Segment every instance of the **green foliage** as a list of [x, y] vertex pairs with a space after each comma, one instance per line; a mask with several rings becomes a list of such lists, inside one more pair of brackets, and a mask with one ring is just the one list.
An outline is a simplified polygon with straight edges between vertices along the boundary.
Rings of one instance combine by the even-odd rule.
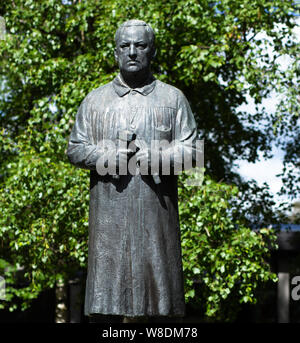
[[[53, 287], [58, 278], [67, 279], [82, 266], [86, 267], [87, 251], [89, 185], [87, 172], [79, 169], [72, 168], [68, 162], [61, 160], [59, 152], [65, 144], [59, 128], [55, 129], [56, 135], [48, 136], [48, 140], [39, 146], [43, 134], [33, 129], [37, 121], [33, 120], [24, 134], [20, 135], [16, 144], [7, 144], [5, 148], [17, 151], [16, 156], [6, 165], [7, 171], [7, 176], [0, 188], [0, 204], [2, 215], [0, 219], [0, 239], [2, 243], [1, 256], [5, 256], [6, 262], [10, 267], [4, 272], [7, 283], [7, 304], [11, 303], [11, 309], [15, 308], [16, 297], [23, 299], [22, 307], [25, 308], [29, 305], [29, 301], [34, 298], [45, 288]], [[18, 288], [17, 272], [14, 266], [21, 266], [25, 268], [23, 284], [27, 287]], [[2, 131], [1, 142], [10, 142]], [[5, 267], [0, 269], [1, 276]], [[2, 302], [1, 307], [6, 305]]]
[[185, 282], [186, 300], [198, 305], [203, 309], [203, 317], [213, 317], [214, 319], [226, 321], [233, 320], [237, 314], [240, 303], [256, 303], [256, 290], [262, 283], [271, 280], [276, 282], [276, 275], [270, 272], [270, 268], [266, 260], [269, 256], [271, 248], [277, 248], [275, 243], [276, 237], [274, 231], [266, 228], [254, 231], [244, 225], [243, 221], [237, 221], [233, 219], [235, 210], [230, 207], [230, 200], [239, 196], [237, 187], [215, 182], [207, 176], [204, 183], [200, 188], [188, 186], [182, 183], [179, 191], [182, 240], [183, 266], [185, 275]]
[[[127, 19], [141, 18], [150, 23], [156, 32], [158, 53], [153, 69], [158, 78], [179, 88], [188, 96], [199, 127], [199, 138], [204, 138], [206, 171], [213, 179], [207, 180], [204, 188], [192, 190], [190, 196], [181, 189], [181, 214], [183, 229], [184, 259], [188, 261], [187, 253], [191, 253], [191, 269], [185, 261], [185, 271], [187, 277], [187, 300], [193, 296], [192, 283], [195, 276], [207, 285], [201, 299], [207, 315], [218, 317], [229, 298], [228, 291], [239, 301], [254, 300], [253, 291], [259, 281], [271, 278], [264, 261], [267, 247], [263, 243], [271, 232], [253, 233], [242, 225], [240, 212], [235, 212], [231, 200], [235, 197], [230, 187], [213, 181], [222, 179], [227, 182], [242, 182], [232, 169], [235, 160], [240, 158], [255, 162], [259, 149], [268, 155], [272, 134], [257, 124], [264, 119], [270, 129], [274, 120], [261, 109], [254, 115], [239, 111], [238, 106], [245, 102], [248, 91], [258, 105], [280, 82], [280, 90], [285, 94], [291, 87], [295, 65], [296, 45], [291, 33], [294, 26], [292, 1], [281, 0], [229, 1], [192, 0], [184, 1], [132, 1], [84, 0], [80, 1], [44, 0], [1, 1], [0, 14], [5, 18], [7, 34], [0, 42], [0, 80], [1, 84], [0, 109], [1, 116], [0, 155], [0, 256], [8, 265], [0, 265], [8, 281], [8, 305], [14, 310], [17, 298], [22, 298], [24, 307], [43, 289], [53, 286], [56, 279], [69, 277], [78, 268], [87, 264], [88, 173], [70, 166], [65, 154], [68, 138], [78, 106], [89, 91], [112, 80], [117, 72], [113, 54], [114, 34], [118, 25]], [[295, 92], [290, 91], [291, 98], [282, 97], [281, 115], [288, 119], [295, 114]], [[277, 57], [288, 53], [292, 60], [286, 73], [280, 73]], [[271, 56], [263, 49], [268, 44], [266, 39], [256, 39], [262, 31], [272, 37], [274, 52]], [[16, 287], [16, 275], [22, 266], [25, 272], [23, 287]], [[216, 274], [215, 281], [208, 274], [204, 276], [204, 271]]]

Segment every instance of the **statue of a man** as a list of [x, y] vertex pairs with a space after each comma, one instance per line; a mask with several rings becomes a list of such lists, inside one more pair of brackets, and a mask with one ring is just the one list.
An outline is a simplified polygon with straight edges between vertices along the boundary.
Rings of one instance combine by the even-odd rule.
[[[149, 66], [156, 53], [153, 29], [146, 23], [139, 20], [129, 20], [121, 25], [115, 35], [116, 46], [115, 57], [121, 71], [113, 81], [90, 92], [83, 101], [78, 111], [75, 124], [70, 136], [67, 154], [71, 163], [78, 167], [90, 169], [89, 251], [85, 301], [85, 315], [91, 316], [95, 314], [118, 315], [129, 317], [172, 316], [184, 316], [185, 310], [180, 235], [177, 196], [177, 176], [174, 169], [184, 155], [194, 158], [194, 149], [197, 131], [195, 121], [188, 102], [182, 92], [176, 88], [154, 78]], [[119, 172], [131, 158], [135, 159], [136, 173]], [[152, 141], [177, 142], [166, 147], [152, 148]], [[159, 171], [151, 174], [151, 161], [154, 156], [158, 159]], [[170, 166], [168, 173], [161, 173], [162, 162], [167, 161]], [[116, 149], [106, 147], [104, 141], [115, 142]], [[130, 136], [127, 142], [119, 139], [123, 132]], [[110, 172], [109, 164], [115, 161], [114, 172]], [[107, 173], [103, 172], [107, 166]]]

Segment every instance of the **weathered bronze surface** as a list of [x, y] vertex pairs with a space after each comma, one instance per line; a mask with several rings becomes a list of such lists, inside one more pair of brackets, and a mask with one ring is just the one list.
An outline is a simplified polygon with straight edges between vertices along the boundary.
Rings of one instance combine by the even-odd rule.
[[[85, 315], [102, 314], [131, 316], [184, 316], [185, 310], [179, 222], [177, 198], [177, 177], [171, 169], [171, 175], [148, 175], [141, 173], [134, 175], [99, 175], [95, 166], [106, 164], [112, 153], [118, 157], [119, 164], [133, 156], [138, 166], [149, 163], [149, 149], [152, 140], [178, 141], [172, 149], [160, 152], [160, 159], [171, 155], [171, 167], [182, 153], [192, 154], [197, 132], [195, 121], [188, 102], [182, 92], [176, 88], [153, 78], [150, 69], [150, 63], [155, 55], [154, 32], [145, 22], [134, 20], [123, 24], [116, 33], [116, 43], [115, 56], [120, 68], [120, 74], [111, 82], [90, 92], [83, 101], [78, 111], [75, 124], [70, 137], [67, 154], [71, 163], [78, 167], [90, 169], [90, 200], [88, 273], [86, 285]], [[121, 132], [129, 133], [125, 147], [116, 150], [104, 149], [103, 140], [117, 141]], [[134, 152], [129, 148], [127, 143], [137, 137], [145, 143]]]

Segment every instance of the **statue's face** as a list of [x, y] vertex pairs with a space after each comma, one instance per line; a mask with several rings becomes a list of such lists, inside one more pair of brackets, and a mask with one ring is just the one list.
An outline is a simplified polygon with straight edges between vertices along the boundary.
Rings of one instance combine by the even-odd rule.
[[132, 26], [128, 27], [125, 27], [122, 31], [117, 42], [116, 41], [115, 57], [121, 71], [130, 72], [137, 72], [144, 69], [149, 68], [152, 59], [154, 54], [154, 50], [151, 45], [149, 39], [147, 32], [144, 26]]

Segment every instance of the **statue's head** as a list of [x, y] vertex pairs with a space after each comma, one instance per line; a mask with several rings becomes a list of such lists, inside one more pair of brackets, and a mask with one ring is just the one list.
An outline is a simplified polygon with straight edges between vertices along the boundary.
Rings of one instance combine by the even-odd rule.
[[150, 64], [156, 53], [155, 46], [155, 37], [153, 29], [146, 23], [140, 20], [129, 20], [122, 24], [117, 30], [115, 36], [116, 47], [115, 50], [115, 58], [118, 63], [121, 72], [131, 73], [136, 73], [143, 70], [150, 70]]

